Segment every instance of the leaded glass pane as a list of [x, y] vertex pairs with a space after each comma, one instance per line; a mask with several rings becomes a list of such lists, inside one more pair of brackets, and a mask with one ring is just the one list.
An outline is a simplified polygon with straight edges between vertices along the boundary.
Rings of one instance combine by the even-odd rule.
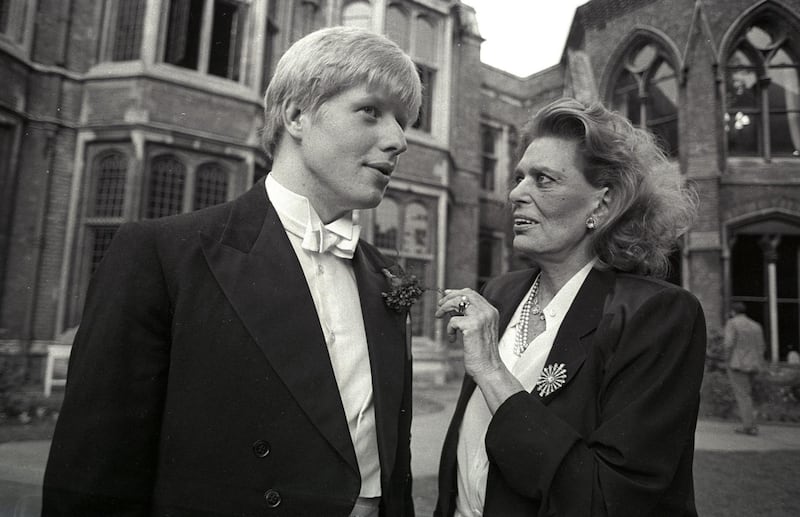
[[766, 50], [771, 48], [774, 46], [775, 42], [769, 28], [764, 28], [757, 26], [753, 26], [747, 31], [746, 40], [756, 48], [762, 50]]
[[342, 11], [342, 25], [358, 27], [369, 30], [372, 30], [372, 8], [369, 2], [363, 1], [355, 1], [347, 4]]
[[171, 0], [167, 32], [167, 38], [164, 60], [168, 63], [187, 68], [198, 69], [199, 51], [202, 23], [204, 0]]
[[219, 0], [215, 1], [211, 37], [211, 43], [209, 51], [208, 74], [238, 80], [240, 55], [243, 29], [243, 16], [241, 12], [245, 9], [235, 2]]
[[678, 140], [678, 133], [677, 116], [672, 119], [662, 122], [652, 124], [648, 128], [655, 134], [658, 143], [667, 155], [672, 156], [677, 156]]
[[118, 0], [111, 59], [115, 61], [134, 60], [139, 59], [142, 33], [142, 27], [144, 11], [144, 0]]
[[429, 63], [435, 63], [437, 60], [436, 52], [437, 48], [436, 43], [436, 34], [434, 25], [427, 17], [417, 17], [416, 34], [415, 57]]
[[405, 212], [403, 232], [403, 243], [402, 250], [407, 253], [422, 254], [430, 253], [429, 233], [429, 218], [428, 209], [420, 203], [415, 202], [407, 205]]
[[125, 156], [119, 153], [113, 153], [103, 157], [96, 163], [94, 173], [95, 179], [94, 208], [91, 214], [95, 217], [122, 217], [125, 195], [125, 187], [127, 167], [127, 161]]
[[770, 124], [771, 150], [774, 155], [800, 157], [800, 112], [796, 111], [792, 112], [771, 113], [769, 118]]
[[724, 124], [727, 135], [729, 152], [733, 155], [748, 156], [755, 156], [759, 154], [760, 150], [759, 140], [760, 134], [760, 113], [750, 114], [740, 111], [726, 113]]
[[398, 230], [399, 220], [399, 211], [397, 203], [390, 198], [385, 198], [375, 210], [374, 233], [374, 245], [379, 248], [394, 250], [397, 249]]
[[94, 273], [109, 247], [118, 228], [115, 226], [98, 226], [89, 228], [90, 237], [90, 273]]
[[422, 86], [422, 101], [417, 120], [413, 123], [412, 127], [420, 130], [429, 132], [431, 130], [432, 118], [432, 110], [433, 94], [435, 75], [435, 71], [423, 65], [417, 65], [417, 68]]
[[652, 64], [657, 55], [657, 51], [654, 45], [648, 44], [640, 48], [636, 53], [631, 56], [630, 65], [633, 71], [640, 72], [649, 68]]
[[177, 214], [182, 211], [185, 176], [185, 167], [176, 157], [166, 156], [153, 159], [149, 190], [146, 218], [157, 218]]
[[[620, 73], [614, 90], [614, 94], [612, 102], [612, 108], [631, 120], [634, 115], [638, 123], [639, 117], [639, 90], [637, 78], [630, 72], [625, 70]], [[635, 110], [635, 115], [631, 112]]]
[[729, 71], [727, 79], [727, 105], [729, 110], [738, 108], [749, 109], [757, 109], [760, 105], [758, 93], [758, 82], [755, 70], [749, 69], [733, 69]]
[[198, 170], [195, 181], [194, 201], [193, 208], [197, 210], [225, 202], [227, 199], [228, 175], [224, 168], [215, 163], [202, 165]]
[[386, 17], [386, 35], [405, 51], [409, 51], [410, 32], [409, 17], [403, 9], [394, 5], [388, 6]]

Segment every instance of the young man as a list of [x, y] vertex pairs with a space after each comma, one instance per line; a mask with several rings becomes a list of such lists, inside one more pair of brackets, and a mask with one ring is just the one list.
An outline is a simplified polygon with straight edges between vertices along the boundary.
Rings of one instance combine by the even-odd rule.
[[314, 32], [294, 44], [279, 62], [265, 98], [264, 144], [274, 163], [269, 176], [235, 201], [199, 212], [122, 226], [91, 284], [82, 323], [73, 348], [65, 398], [45, 474], [43, 516], [225, 516], [229, 515], [334, 516], [413, 516], [410, 474], [411, 365], [406, 344], [406, 314], [387, 308], [380, 293], [389, 289], [381, 270], [390, 264], [370, 245], [359, 240], [351, 211], [378, 205], [400, 156], [407, 149], [403, 130], [417, 116], [421, 87], [413, 62], [387, 38], [361, 30], [338, 27]]
[[752, 385], [755, 377], [763, 367], [765, 344], [763, 330], [761, 325], [747, 316], [745, 303], [734, 301], [731, 305], [730, 317], [724, 327], [724, 346], [727, 356], [728, 375], [738, 407], [742, 426], [734, 430], [738, 433], [755, 436], [758, 432], [752, 396]]

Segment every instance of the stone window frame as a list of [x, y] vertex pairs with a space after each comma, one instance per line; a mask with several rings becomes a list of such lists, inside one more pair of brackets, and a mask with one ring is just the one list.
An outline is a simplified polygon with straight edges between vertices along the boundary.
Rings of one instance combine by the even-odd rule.
[[[622, 88], [619, 84], [624, 73], [629, 74], [636, 83], [640, 111], [632, 122], [639, 127], [651, 130], [655, 126], [674, 124], [674, 146], [667, 139], [660, 140], [665, 151], [672, 159], [677, 159], [680, 152], [680, 136], [682, 84], [681, 69], [673, 49], [664, 41], [645, 31], [636, 31], [623, 46], [612, 61], [614, 68], [608, 84], [607, 93], [608, 105], [613, 109], [624, 112], [627, 110], [620, 110], [617, 96]], [[675, 96], [675, 113], [660, 117], [655, 124], [649, 120], [648, 99], [652, 90], [653, 80], [651, 81], [664, 63], [672, 70], [672, 75], [665, 78], [674, 82]], [[632, 59], [649, 46], [654, 50], [653, 57], [645, 65], [637, 65]], [[662, 78], [657, 82], [663, 82]]]
[[[367, 233], [372, 236], [373, 244], [391, 260], [399, 264], [407, 274], [417, 276], [423, 287], [430, 288], [435, 285], [437, 263], [438, 199], [426, 195], [389, 190], [379, 206], [372, 210], [370, 221], [371, 227]], [[412, 335], [416, 337], [433, 338], [435, 330], [435, 321], [432, 317], [436, 301], [432, 290], [426, 290], [418, 302], [411, 308], [412, 324]], [[424, 208], [427, 218], [426, 247], [424, 251], [403, 246], [406, 240], [415, 238], [407, 234], [409, 207], [420, 206]], [[390, 246], [380, 240], [377, 226], [381, 217], [380, 213], [390, 206], [394, 206], [396, 211], [393, 228], [395, 232], [395, 246]], [[425, 266], [425, 272], [420, 276], [417, 266]]]
[[[741, 20], [726, 35], [720, 60], [721, 70], [723, 133], [722, 140], [727, 157], [736, 159], [757, 158], [769, 163], [777, 158], [794, 160], [800, 156], [800, 144], [793, 154], [773, 152], [773, 140], [771, 134], [771, 117], [780, 113], [793, 113], [800, 120], [800, 104], [793, 109], [778, 111], [770, 107], [770, 90], [771, 76], [769, 63], [778, 51], [788, 48], [794, 65], [785, 68], [795, 68], [797, 76], [796, 80], [800, 83], [800, 38], [797, 34], [800, 27], [800, 21], [768, 7], [756, 9]], [[751, 70], [756, 73], [755, 96], [755, 106], [748, 109], [741, 108], [731, 117], [728, 80], [731, 70]], [[734, 125], [744, 122], [757, 128], [755, 138], [755, 152], [736, 152], [731, 150], [731, 142], [727, 135], [732, 123]], [[773, 29], [779, 40], [765, 49], [761, 49], [748, 40], [748, 34], [758, 26]], [[751, 61], [751, 65], [734, 67], [729, 64], [737, 51], [742, 51]], [[800, 126], [796, 137], [800, 140]]]
[[2, 0], [0, 9], [6, 8], [0, 15], [0, 47], [14, 55], [25, 59], [29, 57], [32, 44], [34, 28], [38, 4], [38, 0]]
[[147, 0], [106, 0], [103, 6], [103, 35], [101, 41], [100, 60], [113, 62], [122, 61], [132, 61], [139, 60], [141, 56], [145, 30], [145, 12], [147, 8]]
[[[186, 213], [194, 210], [196, 182], [197, 173], [212, 164], [217, 165], [225, 174], [227, 181], [227, 191], [223, 202], [232, 200], [247, 188], [246, 165], [231, 157], [150, 142], [145, 147], [144, 160], [140, 163], [134, 146], [129, 142], [90, 141], [87, 145], [83, 177], [78, 195], [82, 198], [74, 220], [75, 235], [70, 247], [71, 263], [66, 279], [67, 295], [61, 321], [63, 328], [72, 328], [78, 324], [93, 269], [99, 261], [91, 236], [93, 229], [111, 229], [115, 231], [124, 223], [149, 219], [152, 214], [147, 213], [153, 175], [152, 166], [154, 161], [167, 156], [173, 157], [185, 167], [185, 178], [181, 187], [180, 208], [176, 213]], [[124, 199], [121, 209], [112, 214], [93, 214], [100, 170], [99, 165], [104, 159], [113, 155], [119, 155], [127, 164], [124, 176]]]

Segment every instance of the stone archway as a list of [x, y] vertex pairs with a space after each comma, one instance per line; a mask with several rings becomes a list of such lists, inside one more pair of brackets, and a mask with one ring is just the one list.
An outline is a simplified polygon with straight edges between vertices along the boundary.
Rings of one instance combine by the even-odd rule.
[[757, 210], [737, 216], [725, 222], [724, 258], [725, 304], [726, 309], [733, 300], [745, 303], [749, 316], [761, 323], [764, 328], [769, 348], [767, 356], [772, 362], [784, 360], [790, 351], [800, 349], [800, 211], [771, 208], [767, 210]]

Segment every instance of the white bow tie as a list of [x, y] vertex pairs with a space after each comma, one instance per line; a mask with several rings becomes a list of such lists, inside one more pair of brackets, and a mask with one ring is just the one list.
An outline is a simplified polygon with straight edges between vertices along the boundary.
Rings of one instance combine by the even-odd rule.
[[352, 259], [357, 246], [360, 233], [360, 226], [356, 225], [352, 225], [352, 234], [348, 237], [338, 234], [331, 229], [324, 226], [314, 229], [310, 225], [306, 225], [302, 231], [292, 232], [303, 238], [302, 245], [303, 249], [320, 253], [329, 252], [338, 257], [348, 259]]

